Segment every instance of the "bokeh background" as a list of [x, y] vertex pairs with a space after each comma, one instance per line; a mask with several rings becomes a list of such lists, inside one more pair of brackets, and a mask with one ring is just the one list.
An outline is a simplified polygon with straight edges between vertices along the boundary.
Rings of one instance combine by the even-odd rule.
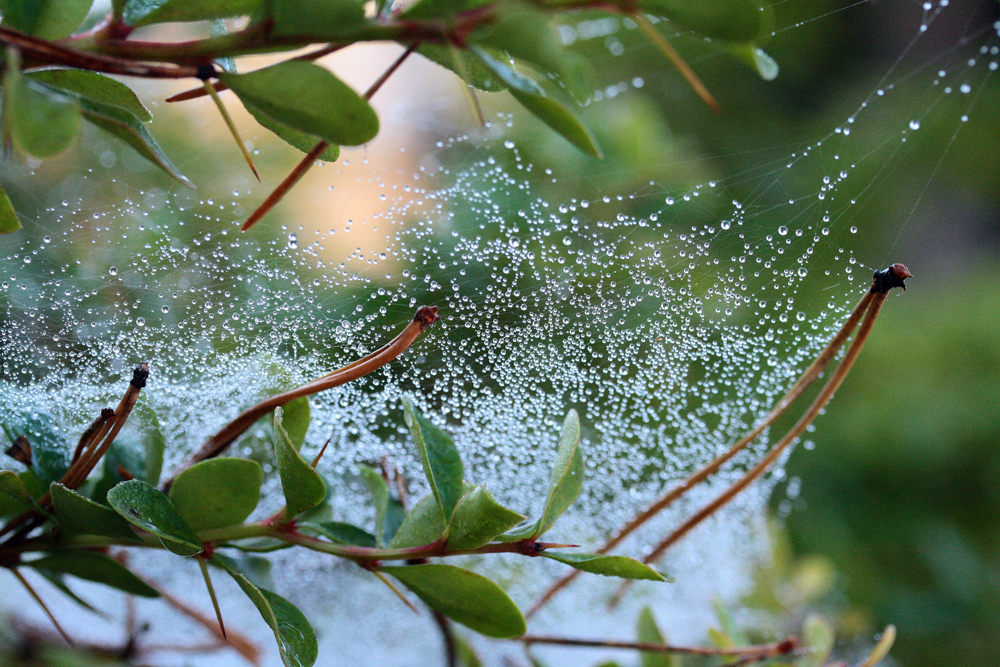
[[[806, 595], [767, 595], [758, 590], [747, 598], [747, 610], [769, 610], [780, 619], [763, 622], [748, 612], [741, 620], [778, 629], [813, 608], [834, 617], [848, 656], [853, 642], [870, 645], [874, 630], [894, 622], [900, 632], [893, 659], [909, 667], [995, 664], [1000, 651], [1000, 220], [1000, 87], [987, 64], [996, 57], [998, 4], [994, 2], [921, 3], [899, 0], [852, 3], [817, 0], [776, 2], [776, 35], [765, 47], [781, 68], [776, 81], [763, 81], [736, 59], [680, 34], [672, 37], [723, 107], [721, 115], [709, 111], [648, 41], [620, 23], [577, 27], [575, 47], [598, 63], [598, 98], [580, 112], [608, 154], [600, 163], [581, 155], [543, 126], [521, 117], [509, 134], [535, 170], [557, 169], [559, 200], [638, 193], [620, 204], [634, 216], [668, 193], [683, 193], [714, 179], [726, 179], [734, 198], [756, 198], [757, 212], [746, 224], [769, 228], [798, 208], [781, 206], [798, 184], [820, 181], [831, 161], [800, 162], [774, 191], [756, 192], [761, 183], [779, 183], [778, 172], [792, 154], [828, 135], [834, 138], [865, 103], [876, 120], [842, 146], [860, 158], [850, 178], [859, 203], [843, 210], [839, 229], [856, 227], [848, 247], [865, 271], [902, 260], [915, 275], [905, 296], [891, 299], [856, 367], [804, 446], [792, 453], [771, 503], [775, 524], [775, 561], [761, 565], [761, 582], [810, 591]], [[458, 86], [449, 74], [430, 64], [413, 63], [374, 97], [385, 128], [379, 140], [364, 150], [345, 151], [345, 163], [314, 170], [258, 230], [283, 242], [291, 228], [304, 237], [336, 220], [361, 220], [378, 207], [379, 184], [369, 165], [407, 176], [429, 161], [463, 162], [462, 136], [479, 131]], [[256, 202], [300, 156], [261, 132], [241, 110], [233, 109], [266, 179], [255, 187], [211, 108], [204, 100], [181, 107], [160, 102], [176, 89], [139, 85], [156, 118], [151, 130], [183, 171], [207, 193], [252, 192], [246, 201]], [[4, 185], [29, 218], [22, 234], [42, 236], [57, 230], [35, 225], [66, 200], [121, 201], [168, 185], [162, 176], [97, 131], [87, 131], [77, 148], [43, 167], [21, 161], [3, 168]], [[364, 47], [324, 61], [357, 88], [361, 89], [400, 52], [395, 47]], [[728, 202], [715, 199], [687, 209], [696, 225], [726, 214]], [[514, 106], [504, 95], [483, 100], [489, 116]], [[942, 93], [944, 86], [971, 81], [975, 94]], [[354, 186], [329, 186], [331, 169], [337, 169]], [[829, 249], [829, 264], [846, 261], [835, 245]], [[804, 284], [801, 299], [823, 298]], [[919, 130], [900, 135], [907, 122], [918, 121]]]

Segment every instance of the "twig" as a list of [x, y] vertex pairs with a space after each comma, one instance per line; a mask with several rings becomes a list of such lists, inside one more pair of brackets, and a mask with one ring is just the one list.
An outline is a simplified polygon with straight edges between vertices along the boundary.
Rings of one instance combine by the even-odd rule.
[[799, 642], [794, 636], [771, 644], [724, 648], [678, 646], [660, 643], [607, 640], [574, 639], [565, 637], [534, 635], [524, 635], [518, 639], [527, 645], [536, 644], [544, 644], [579, 647], [617, 648], [632, 649], [644, 652], [669, 653], [702, 656], [754, 656], [758, 660], [786, 654], [794, 651]]
[[69, 646], [75, 645], [72, 640], [59, 623], [49, 608], [30, 584], [18, 570], [12, 567], [8, 569], [19, 581], [22, 585], [42, 608], [56, 629]]
[[445, 646], [447, 667], [458, 667], [458, 656], [453, 631], [450, 622], [446, 616], [437, 610], [431, 610], [434, 619], [441, 633]]
[[[313, 165], [320, 155], [331, 145], [327, 142], [321, 140], [293, 169], [249, 217], [240, 230], [246, 231], [264, 217], [298, 182]], [[404, 52], [369, 88], [363, 96], [368, 101], [419, 45], [420, 41], [412, 43]]]
[[368, 374], [390, 362], [404, 352], [419, 336], [423, 331], [437, 320], [437, 306], [421, 306], [414, 318], [401, 333], [383, 348], [334, 372], [299, 387], [267, 399], [246, 410], [205, 442], [202, 447], [174, 472], [161, 488], [166, 492], [178, 474], [185, 469], [201, 461], [218, 456], [238, 437], [261, 417], [295, 399], [339, 386]]
[[211, 599], [218, 622], [221, 635], [224, 640], [228, 639], [220, 607], [210, 575], [205, 558], [200, 556], [196, 558], [198, 563]]

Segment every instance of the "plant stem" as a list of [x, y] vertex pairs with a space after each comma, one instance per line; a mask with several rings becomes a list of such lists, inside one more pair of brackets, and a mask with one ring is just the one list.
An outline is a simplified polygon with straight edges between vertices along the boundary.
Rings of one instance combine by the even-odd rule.
[[445, 645], [446, 663], [446, 667], [458, 667], [458, 658], [453, 631], [450, 622], [446, 616], [440, 612], [432, 609], [432, 615], [441, 633]]
[[9, 568], [12, 573], [41, 607], [59, 633], [69, 646], [75, 645], [72, 640], [59, 623], [49, 608], [30, 584], [16, 568]]
[[748, 657], [753, 656], [756, 661], [793, 652], [798, 645], [798, 641], [794, 636], [772, 644], [725, 648], [691, 647], [657, 643], [608, 640], [594, 640], [538, 635], [524, 635], [518, 639], [527, 645], [536, 644], [544, 644], [579, 647], [593, 647], [622, 648], [657, 653], [671, 653], [702, 656], [727, 656]]
[[694, 71], [666, 39], [662, 34], [660, 34], [641, 11], [636, 11], [631, 14], [631, 17], [643, 31], [670, 60], [675, 67], [696, 93], [712, 110], [718, 113], [723, 111], [710, 92]]

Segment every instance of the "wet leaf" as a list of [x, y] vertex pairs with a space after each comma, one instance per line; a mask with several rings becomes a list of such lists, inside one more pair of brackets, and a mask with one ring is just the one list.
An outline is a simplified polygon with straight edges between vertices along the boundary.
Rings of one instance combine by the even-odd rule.
[[[243, 103], [248, 112], [264, 127], [272, 132], [288, 144], [304, 153], [309, 153], [321, 139], [317, 136], [304, 133], [294, 129], [275, 120], [250, 103], [244, 100]], [[316, 158], [324, 161], [333, 162], [339, 159], [340, 149], [339, 145], [331, 144]]]
[[499, 504], [484, 487], [480, 485], [462, 497], [452, 517], [448, 531], [448, 550], [473, 549], [487, 544], [495, 537], [519, 524], [526, 517]]
[[287, 667], [309, 667], [314, 664], [318, 656], [318, 645], [315, 633], [302, 612], [284, 598], [264, 588], [258, 587], [236, 568], [230, 560], [216, 554], [209, 560], [212, 564], [226, 571], [236, 582], [257, 608], [264, 620], [273, 631], [283, 663]]
[[450, 565], [434, 564], [400, 567], [385, 567], [380, 570], [395, 577], [431, 608], [483, 635], [498, 638], [514, 638], [524, 634], [526, 627], [523, 615], [506, 593], [492, 581], [478, 574]]
[[168, 497], [144, 481], [138, 480], [129, 480], [119, 484], [108, 492], [107, 499], [112, 508], [127, 521], [160, 538], [166, 548], [174, 553], [185, 556], [193, 555], [202, 552], [202, 545], [196, 534], [185, 522]]
[[665, 576], [641, 562], [624, 556], [591, 554], [547, 552], [542, 552], [540, 556], [569, 565], [576, 569], [590, 573], [627, 579], [672, 582], [673, 579]]
[[[499, 92], [507, 89], [507, 85], [489, 68], [477, 57], [468, 51], [455, 49], [440, 45], [427, 43], [420, 46], [416, 51], [433, 62], [448, 69], [478, 90], [486, 92]], [[456, 57], [461, 59], [464, 71], [459, 71], [454, 60]], [[491, 54], [496, 58], [500, 58], [500, 54]]]
[[457, 504], [463, 493], [463, 465], [457, 449], [449, 436], [422, 415], [409, 398], [403, 397], [403, 403], [405, 420], [418, 451], [425, 473], [443, 517], [449, 520]]
[[62, 535], [70, 537], [77, 535], [98, 535], [118, 540], [137, 542], [141, 541], [132, 529], [129, 523], [114, 511], [103, 505], [97, 503], [58, 483], [53, 483], [50, 487], [50, 493], [55, 512], [55, 517]]
[[243, 459], [231, 458], [216, 458], [200, 462], [182, 471], [176, 478], [170, 488], [169, 497], [182, 517], [195, 532], [240, 524], [253, 512], [259, 502], [263, 471], [257, 462]]
[[332, 144], [356, 146], [371, 140], [378, 132], [379, 125], [377, 116], [368, 102], [328, 71], [313, 63], [301, 61], [288, 61], [244, 74], [223, 73], [219, 77], [237, 96], [276, 121], [293, 129], [319, 138]]
[[90, 581], [107, 585], [130, 594], [146, 597], [159, 597], [159, 593], [140, 579], [123, 565], [107, 555], [92, 551], [67, 551], [50, 555], [37, 560], [23, 563], [26, 567], [69, 575]]
[[320, 504], [326, 498], [326, 485], [323, 479], [301, 455], [292, 443], [282, 424], [283, 412], [281, 407], [275, 409], [273, 423], [275, 433], [274, 448], [275, 458], [286, 502], [285, 516], [289, 519]]
[[293, 400], [282, 406], [282, 426], [287, 434], [290, 442], [296, 450], [301, 450], [310, 424], [311, 412], [308, 397], [304, 396]]
[[771, 81], [777, 78], [779, 71], [779, 65], [773, 58], [760, 48], [752, 43], [733, 44], [729, 49], [732, 53], [756, 70], [762, 79], [766, 81]]
[[688, 28], [707, 37], [724, 40], [742, 42], [750, 41], [768, 34], [773, 23], [773, 13], [768, 3], [757, 0], [702, 0], [695, 2], [688, 0], [638, 0], [636, 7], [647, 14], [662, 16], [677, 24]]
[[4, 112], [7, 117], [12, 136], [18, 145], [26, 153], [40, 159], [53, 157], [67, 150], [79, 133], [82, 124], [79, 105], [74, 98], [25, 77], [16, 68], [15, 58], [8, 58], [8, 68], [4, 78]]
[[146, 122], [152, 120], [152, 116], [133, 91], [126, 85], [108, 76], [90, 71], [74, 69], [47, 69], [24, 74], [29, 78], [65, 92], [102, 104], [118, 107], [132, 114], [141, 121]]
[[19, 230], [21, 226], [9, 197], [4, 190], [0, 187], [0, 234], [6, 234]]

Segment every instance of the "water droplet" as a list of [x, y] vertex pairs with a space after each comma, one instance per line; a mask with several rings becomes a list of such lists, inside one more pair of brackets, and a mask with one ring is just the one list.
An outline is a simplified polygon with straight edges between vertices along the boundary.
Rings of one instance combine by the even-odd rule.
[[788, 228], [785, 226], [780, 226], [777, 231], [781, 236], [785, 236], [788, 232]]
[[117, 276], [118, 274], [118, 270], [116, 266], [110, 266], [108, 270], [108, 274], [112, 276]]
[[853, 234], [857, 233], [858, 230], [856, 226], [851, 226], [850, 228], [850, 232]]
[[170, 309], [169, 306], [165, 305], [163, 305], [160, 310], [161, 310], [161, 312], [165, 314], [169, 313]]
[[288, 235], [287, 247], [291, 249], [298, 249], [298, 238], [296, 233], [292, 233]]
[[145, 319], [142, 317], [137, 317], [135, 321], [136, 325], [140, 327], [144, 327], [146, 323]]
[[911, 130], [918, 130], [920, 127], [920, 122], [917, 120], [912, 120], [909, 122], [909, 126]]

